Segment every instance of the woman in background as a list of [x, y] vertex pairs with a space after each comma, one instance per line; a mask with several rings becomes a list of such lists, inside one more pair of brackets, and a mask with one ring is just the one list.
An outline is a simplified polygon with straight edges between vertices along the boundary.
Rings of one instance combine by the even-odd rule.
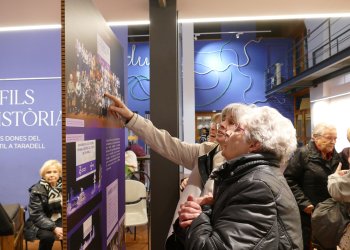
[[221, 122], [221, 113], [215, 113], [211, 118], [210, 128], [209, 130], [208, 141], [211, 142], [216, 142], [216, 137], [218, 130], [219, 127]]
[[29, 189], [30, 197], [28, 208], [29, 208], [29, 221], [32, 222], [31, 230], [34, 230], [35, 235], [40, 241], [39, 246], [39, 250], [48, 250], [52, 249], [55, 239], [63, 240], [62, 215], [62, 167], [60, 162], [56, 160], [47, 160], [40, 169], [40, 174], [41, 178], [39, 182], [35, 184]]

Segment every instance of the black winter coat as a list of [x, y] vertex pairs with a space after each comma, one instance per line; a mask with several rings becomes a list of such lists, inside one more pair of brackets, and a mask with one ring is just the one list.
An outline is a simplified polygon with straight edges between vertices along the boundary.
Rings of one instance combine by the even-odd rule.
[[341, 159], [338, 153], [334, 150], [331, 160], [323, 160], [321, 153], [317, 149], [315, 144], [312, 140], [306, 145], [297, 149], [293, 156], [290, 160], [284, 174], [291, 189], [295, 197], [301, 211], [311, 204], [315, 206], [330, 197], [327, 187], [328, 176], [335, 171]]
[[229, 162], [225, 164], [212, 174], [215, 181], [214, 196], [215, 201], [212, 210], [204, 210], [192, 223], [186, 232], [185, 249], [269, 249], [302, 249], [302, 240], [300, 218], [297, 205], [293, 195], [280, 170], [279, 163], [274, 156], [265, 154], [249, 154]]
[[47, 192], [43, 186], [39, 183], [38, 183], [34, 185], [29, 189], [30, 195], [30, 199], [28, 207], [29, 209], [29, 216], [30, 214], [29, 220], [31, 220], [36, 227], [42, 229], [52, 231], [54, 230], [56, 226], [55, 222], [50, 219], [52, 215], [49, 208], [48, 199], [49, 198]]

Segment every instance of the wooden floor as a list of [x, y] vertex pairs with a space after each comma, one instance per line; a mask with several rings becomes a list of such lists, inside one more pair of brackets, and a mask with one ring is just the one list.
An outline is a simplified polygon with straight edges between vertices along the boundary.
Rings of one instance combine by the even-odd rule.
[[[131, 232], [126, 232], [125, 235], [126, 250], [148, 250], [148, 242], [147, 225], [143, 226], [139, 226], [137, 227], [136, 236], [136, 240], [134, 240], [134, 234]], [[28, 250], [37, 250], [38, 248], [39, 241], [38, 240], [33, 242], [28, 242]], [[55, 241], [54, 245], [52, 249], [53, 250], [61, 250], [61, 246], [59, 241]], [[25, 241], [23, 244], [23, 249], [25, 250]]]
[[129, 250], [148, 250], [148, 242], [147, 225], [143, 225], [145, 226], [139, 226], [137, 227], [136, 236], [136, 240], [134, 240], [134, 234], [130, 232], [127, 232], [125, 233], [126, 235], [125, 239], [126, 243], [126, 249]]
[[[35, 240], [37, 241], [29, 242], [29, 241], [27, 242], [28, 250], [38, 250], [39, 242], [39, 240]], [[53, 250], [61, 250], [61, 245], [60, 241], [55, 241], [54, 245], [52, 249]], [[25, 246], [25, 240], [23, 243], [23, 248], [24, 250], [26, 249]]]

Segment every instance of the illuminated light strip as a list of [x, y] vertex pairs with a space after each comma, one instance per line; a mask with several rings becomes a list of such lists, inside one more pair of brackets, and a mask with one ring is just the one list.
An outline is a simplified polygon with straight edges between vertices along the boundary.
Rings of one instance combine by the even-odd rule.
[[[311, 14], [282, 15], [260, 16], [253, 16], [231, 17], [209, 18], [188, 18], [178, 19], [178, 23], [193, 23], [216, 22], [244, 21], [275, 20], [298, 19], [328, 18], [337, 17], [350, 17], [350, 12], [344, 13], [333, 13]], [[15, 31], [35, 30], [54, 29], [60, 29], [62, 24], [53, 24], [51, 25], [42, 25], [22, 26], [0, 27], [0, 32]], [[139, 20], [137, 21], [111, 21], [106, 23], [110, 26], [122, 26], [145, 25], [149, 25], [151, 20]]]
[[241, 21], [248, 21], [271, 20], [275, 20], [296, 19], [307, 19], [322, 18], [343, 17], [350, 17], [350, 13], [324, 13], [322, 14], [304, 14], [286, 15], [282, 15], [260, 16], [253, 16], [231, 17], [209, 18], [200, 18], [190, 19], [192, 18], [186, 19], [187, 18], [182, 19], [178, 19], [178, 23], [194, 23], [215, 22], [220, 22]]
[[17, 81], [32, 80], [48, 80], [61, 79], [61, 77], [34, 77], [30, 78], [3, 78], [1, 79], [0, 77], [0, 81]]
[[350, 95], [350, 92], [345, 92], [347, 93], [344, 93], [332, 96], [322, 98], [310, 101], [310, 103], [313, 103], [326, 100], [331, 99], [338, 97], [341, 97], [346, 95]]
[[150, 21], [148, 20], [140, 20], [138, 21], [122, 21], [108, 22], [106, 23], [110, 26], [126, 26], [143, 25], [149, 25], [150, 23]]
[[61, 29], [61, 24], [53, 24], [51, 25], [40, 25], [22, 26], [18, 26], [4, 27], [0, 27], [0, 32], [20, 31], [33, 30], [37, 30], [54, 29]]

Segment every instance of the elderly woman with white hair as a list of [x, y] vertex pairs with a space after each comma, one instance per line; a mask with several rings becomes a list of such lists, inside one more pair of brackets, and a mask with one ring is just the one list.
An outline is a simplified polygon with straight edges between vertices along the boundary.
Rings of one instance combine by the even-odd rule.
[[[297, 202], [300, 211], [304, 244], [304, 249], [310, 249], [311, 241], [311, 214], [318, 203], [330, 198], [327, 188], [327, 180], [329, 175], [334, 173], [341, 159], [335, 148], [337, 137], [337, 130], [334, 125], [327, 123], [317, 123], [312, 132], [312, 137], [308, 144], [298, 149], [289, 162], [284, 174]], [[333, 249], [337, 249], [335, 245]]]
[[[187, 198], [190, 194], [196, 196], [205, 195], [213, 191], [213, 180], [208, 179], [211, 172], [223, 164], [225, 160], [221, 153], [221, 144], [225, 141], [224, 131], [219, 127], [216, 136], [216, 142], [206, 142], [199, 144], [193, 144], [182, 141], [177, 138], [171, 136], [168, 131], [156, 128], [151, 121], [144, 118], [132, 112], [120, 99], [105, 92], [105, 96], [109, 98], [112, 102], [109, 108], [110, 113], [117, 118], [122, 118], [125, 122], [125, 126], [143, 139], [154, 151], [173, 162], [183, 166], [191, 171], [188, 182], [180, 197], [170, 228], [169, 235], [167, 242], [167, 246], [174, 244], [173, 248], [176, 249], [176, 240], [173, 233], [173, 229], [172, 225], [178, 217], [177, 211], [179, 210], [180, 206]], [[222, 117], [234, 117], [247, 112], [254, 107], [237, 103], [233, 103], [225, 107], [222, 113]]]
[[226, 139], [222, 146], [222, 155], [228, 161], [210, 175], [215, 183], [213, 196], [209, 195], [205, 197], [197, 198], [189, 196], [186, 202], [180, 207], [178, 224], [174, 228], [179, 237], [183, 236], [184, 249], [302, 249], [302, 240], [300, 218], [297, 205], [293, 195], [280, 169], [281, 165], [286, 163], [296, 148], [296, 133], [291, 121], [284, 117], [275, 109], [268, 107], [257, 107], [247, 113], [234, 117], [224, 117], [221, 126], [225, 128]]
[[62, 166], [60, 162], [56, 160], [47, 160], [40, 169], [40, 174], [41, 178], [39, 182], [35, 184], [29, 189], [30, 195], [30, 199], [28, 207], [29, 209], [29, 219], [26, 223], [26, 228], [28, 235], [31, 235], [35, 238], [40, 239], [39, 250], [51, 250], [56, 238], [61, 240], [63, 239], [62, 216]]

